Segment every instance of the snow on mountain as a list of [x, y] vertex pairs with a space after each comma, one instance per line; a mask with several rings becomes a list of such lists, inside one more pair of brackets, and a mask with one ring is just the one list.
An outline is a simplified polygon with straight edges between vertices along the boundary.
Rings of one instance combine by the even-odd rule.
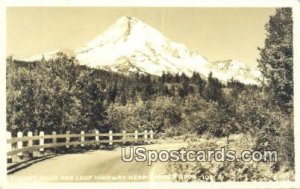
[[[192, 76], [193, 72], [197, 72], [206, 77], [208, 76], [209, 72], [213, 72], [213, 76], [225, 82], [233, 78], [245, 83], [256, 84], [256, 79], [259, 75], [255, 70], [251, 70], [243, 63], [238, 61], [228, 60], [209, 63], [206, 59], [195, 52], [189, 50], [185, 45], [172, 41], [157, 30], [137, 19], [132, 17], [121, 17], [103, 33], [82, 47], [78, 48], [71, 52], [69, 50], [67, 54], [71, 54], [76, 57], [80, 64], [124, 74], [129, 74], [133, 72], [137, 72], [161, 76], [163, 72], [173, 74], [180, 73], [184, 73], [188, 76]], [[54, 51], [25, 59], [27, 61], [38, 60], [43, 57], [47, 60], [55, 57], [58, 51]]]
[[237, 80], [246, 84], [257, 84], [260, 76], [260, 72], [259, 71], [254, 69], [250, 69], [245, 63], [235, 60], [234, 60], [228, 59], [230, 60], [227, 60], [212, 62], [209, 65], [210, 70], [213, 72], [213, 76], [218, 78], [223, 81], [227, 81], [231, 79]]
[[58, 49], [56, 50], [55, 50], [48, 52], [36, 55], [22, 59], [23, 61], [27, 61], [27, 62], [31, 61], [35, 61], [40, 60], [44, 58], [46, 60], [48, 60], [53, 59], [57, 57], [58, 53], [63, 53], [69, 56], [74, 56], [74, 54], [73, 50], [67, 49]]
[[204, 58], [190, 51], [184, 45], [172, 41], [167, 38], [158, 31], [135, 18], [129, 17], [122, 17], [102, 34], [95, 39], [84, 46], [75, 50], [76, 56], [80, 63], [94, 67], [111, 70], [112, 71], [126, 73], [138, 71], [155, 75], [162, 75], [163, 72], [168, 72], [173, 74], [180, 73], [184, 73], [191, 76], [194, 71], [201, 72], [201, 67], [207, 64], [207, 60]]
[[22, 59], [22, 60], [26, 61], [30, 62], [28, 61], [32, 61], [41, 60], [43, 57], [46, 61], [47, 60], [54, 58], [55, 58], [56, 54], [61, 51], [57, 50], [54, 50], [54, 51], [49, 52], [36, 55]]

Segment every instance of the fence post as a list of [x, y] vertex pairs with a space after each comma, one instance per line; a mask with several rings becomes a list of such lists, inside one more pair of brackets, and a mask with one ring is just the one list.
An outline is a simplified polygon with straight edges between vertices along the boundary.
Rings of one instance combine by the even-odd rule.
[[98, 133], [99, 135], [99, 130], [96, 129], [95, 132], [96, 136], [95, 137], [95, 141], [97, 141], [96, 145], [98, 145], [99, 138]]
[[[31, 139], [28, 140], [28, 145], [26, 146], [31, 147], [33, 146], [33, 140]], [[27, 137], [32, 137], [33, 136], [33, 132], [29, 131], [27, 134]], [[33, 154], [31, 150], [28, 152], [30, 158], [32, 158]]]
[[[57, 135], [56, 131], [52, 131], [52, 138], [53, 136], [52, 140], [52, 144], [56, 145], [55, 144], [57, 143], [56, 133]], [[53, 147], [52, 152], [56, 152], [56, 147], [54, 146], [54, 149]]]
[[[23, 148], [23, 141], [18, 141], [17, 144], [17, 149], [19, 149]], [[23, 136], [23, 134], [20, 130], [17, 134], [18, 139], [19, 138], [22, 138]], [[23, 155], [23, 152], [20, 152], [16, 155], [21, 156]]]
[[109, 145], [113, 145], [113, 141], [112, 130], [110, 130], [109, 133]]
[[[33, 145], [33, 141], [34, 140], [30, 139], [28, 141], [28, 147], [32, 147]], [[27, 134], [27, 137], [32, 137], [33, 136], [33, 132], [29, 131]]]
[[[19, 153], [16, 154], [18, 155], [13, 156], [13, 160], [11, 161], [16, 162], [20, 162], [22, 159], [23, 152], [19, 152]], [[23, 147], [23, 141], [18, 141], [17, 144], [17, 149], [22, 149]], [[18, 133], [17, 131], [17, 138], [21, 138], [23, 137], [23, 133], [19, 131]]]
[[135, 130], [135, 136], [134, 134], [135, 144], [139, 143], [138, 142], [138, 132], [139, 131]]
[[[12, 144], [9, 142], [7, 142], [7, 152], [10, 152], [12, 149]], [[12, 156], [7, 156], [7, 163], [12, 163]], [[8, 139], [11, 139], [12, 137], [11, 136], [11, 132], [6, 132], [7, 137], [6, 135], [7, 140]]]
[[[66, 131], [66, 135], [69, 135], [67, 136], [66, 137], [66, 143], [69, 143], [70, 141], [70, 136], [69, 138], [70, 132], [71, 131]], [[66, 147], [67, 148], [69, 148], [71, 146], [67, 144]]]
[[150, 131], [150, 142], [153, 143], [154, 142], [153, 137], [154, 139], [153, 135], [154, 135], [152, 128]]
[[84, 137], [85, 131], [81, 131], [81, 143], [82, 141], [81, 146], [82, 147], [86, 146], [84, 145], [85, 139], [85, 135]]
[[[17, 149], [21, 149], [23, 146], [23, 141], [18, 141], [17, 144]], [[23, 133], [19, 131], [17, 134], [18, 139], [19, 138], [22, 138], [23, 137]], [[20, 152], [17, 154], [19, 157], [23, 155], [23, 152]]]
[[[45, 145], [44, 144], [44, 137], [43, 139], [44, 135], [44, 131], [40, 131], [39, 135], [40, 137], [39, 142], [39, 146]], [[44, 148], [39, 148], [39, 150], [42, 154], [44, 152]]]
[[148, 134], [146, 129], [144, 132], [144, 143], [147, 143], [148, 139], [147, 141], [148, 137]]
[[127, 144], [126, 143], [126, 132], [127, 131], [123, 130], [123, 138], [122, 136], [123, 141], [123, 145]]
[[[41, 154], [38, 147], [39, 147], [40, 143], [40, 140], [38, 146], [37, 144], [37, 149], [34, 149], [33, 152], [33, 157], [41, 157]], [[34, 134], [35, 134], [36, 137], [37, 135], [37, 131], [36, 130]]]
[[57, 143], [56, 132], [57, 131], [52, 131], [52, 137], [53, 135], [52, 142], [54, 144], [56, 144]]

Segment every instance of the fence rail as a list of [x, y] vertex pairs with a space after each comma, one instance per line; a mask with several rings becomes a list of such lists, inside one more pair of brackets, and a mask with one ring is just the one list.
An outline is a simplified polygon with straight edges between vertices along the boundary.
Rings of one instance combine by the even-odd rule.
[[[30, 156], [41, 156], [45, 149], [60, 147], [70, 148], [70, 146], [75, 146], [80, 145], [82, 148], [86, 145], [92, 145], [107, 144], [110, 146], [117, 143], [125, 144], [128, 143], [135, 143], [133, 144], [141, 143], [145, 143], [149, 144], [154, 142], [154, 133], [151, 129], [150, 131], [138, 132], [137, 130], [133, 133], [127, 133], [125, 130], [121, 133], [113, 133], [111, 130], [107, 133], [101, 133], [98, 131], [96, 129], [94, 133], [85, 133], [85, 131], [81, 131], [80, 134], [72, 134], [68, 131], [64, 134], [56, 134], [56, 132], [52, 132], [52, 134], [45, 135], [42, 130], [38, 135], [33, 136], [33, 134], [30, 130], [24, 137], [22, 132], [17, 132], [17, 137], [12, 137], [11, 133], [7, 131], [7, 162], [20, 162], [25, 152]], [[56, 139], [64, 139], [59, 141]]]

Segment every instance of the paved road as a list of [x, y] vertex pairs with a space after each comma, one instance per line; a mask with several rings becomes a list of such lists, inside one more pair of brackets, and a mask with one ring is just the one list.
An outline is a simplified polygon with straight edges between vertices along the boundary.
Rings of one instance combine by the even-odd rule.
[[[157, 176], [166, 174], [165, 167], [168, 163], [160, 162], [155, 162], [152, 166], [148, 166], [146, 162], [123, 162], [121, 159], [121, 148], [117, 148], [111, 151], [99, 150], [76, 154], [68, 154], [57, 156], [52, 158], [32, 165], [24, 169], [9, 175], [8, 179], [11, 182], [53, 182], [109, 182], [113, 181], [118, 182], [124, 182], [128, 181], [133, 182], [169, 180], [168, 179]], [[187, 145], [186, 143], [174, 143], [170, 144], [155, 144], [143, 146], [149, 150], [167, 150], [178, 149]]]

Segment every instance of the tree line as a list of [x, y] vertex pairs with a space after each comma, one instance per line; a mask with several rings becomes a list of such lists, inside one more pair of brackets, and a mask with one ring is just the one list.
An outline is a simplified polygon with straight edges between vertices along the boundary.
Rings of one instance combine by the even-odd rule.
[[[14, 133], [16, 131], [51, 131], [64, 132], [68, 130], [76, 131], [97, 129], [105, 131], [112, 128], [107, 121], [108, 115], [106, 111], [115, 106], [127, 106], [141, 102], [144, 103], [152, 101], [157, 98], [164, 97], [171, 99], [177, 98], [183, 100], [190, 95], [205, 99], [208, 101], [221, 101], [223, 97], [222, 91], [225, 85], [215, 78], [210, 74], [208, 81], [195, 72], [192, 77], [188, 77], [184, 74], [180, 74], [173, 75], [165, 73], [160, 77], [135, 73], [128, 76], [103, 70], [90, 68], [82, 65], [79, 65], [75, 58], [66, 55], [62, 53], [58, 53], [56, 58], [47, 61], [43, 59], [39, 61], [27, 62], [16, 60], [11, 57], [7, 57], [7, 128]], [[241, 90], [246, 86], [236, 81], [230, 81], [227, 86]]]

